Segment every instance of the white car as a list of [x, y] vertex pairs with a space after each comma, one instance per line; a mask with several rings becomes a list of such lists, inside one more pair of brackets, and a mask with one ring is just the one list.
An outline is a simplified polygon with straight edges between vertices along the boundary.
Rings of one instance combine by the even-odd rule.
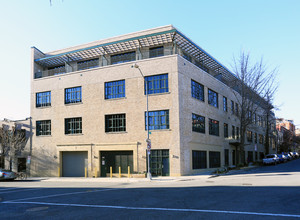
[[263, 160], [263, 164], [265, 165], [270, 164], [274, 164], [274, 165], [278, 163], [279, 161], [279, 157], [275, 154], [268, 154], [268, 156], [267, 154]]

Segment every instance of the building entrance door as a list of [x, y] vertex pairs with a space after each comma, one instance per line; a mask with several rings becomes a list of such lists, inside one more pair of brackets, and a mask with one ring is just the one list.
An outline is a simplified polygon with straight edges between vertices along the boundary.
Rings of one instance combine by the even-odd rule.
[[170, 175], [169, 166], [169, 150], [151, 150], [150, 159], [150, 169], [152, 176], [168, 176]]
[[112, 167], [112, 173], [119, 173], [119, 167], [121, 167], [121, 173], [128, 173], [128, 166], [130, 167], [130, 171], [132, 174], [133, 170], [133, 151], [102, 151], [100, 152], [101, 158], [100, 164], [101, 170], [101, 177], [106, 177], [110, 172], [110, 167]]

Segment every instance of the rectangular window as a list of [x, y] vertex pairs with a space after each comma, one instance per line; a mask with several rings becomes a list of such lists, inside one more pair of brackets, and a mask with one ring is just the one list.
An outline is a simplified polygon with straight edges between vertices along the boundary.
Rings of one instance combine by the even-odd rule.
[[225, 159], [224, 157], [225, 161], [225, 166], [229, 166], [229, 151], [230, 150], [226, 149], [224, 151]]
[[220, 156], [220, 152], [210, 151], [209, 152], [209, 167], [212, 168], [217, 168], [221, 166]]
[[[169, 110], [163, 110], [159, 111], [149, 111], [149, 130], [154, 130], [169, 129]], [[145, 112], [145, 128], [147, 131], [147, 112]]]
[[253, 138], [252, 135], [253, 137], [252, 132], [253, 131], [247, 131], [247, 140], [248, 142], [252, 142]]
[[205, 117], [195, 114], [192, 114], [192, 131], [198, 132], [201, 133], [205, 133]]
[[105, 132], [122, 132], [126, 131], [126, 114], [116, 114], [112, 115], [105, 115]]
[[99, 67], [99, 60], [97, 57], [96, 59], [92, 59], [83, 61], [77, 62], [77, 69], [78, 71], [81, 70], [94, 68]]
[[164, 47], [162, 46], [158, 47], [150, 48], [149, 51], [149, 57], [152, 58], [157, 57], [164, 56]]
[[132, 52], [123, 53], [121, 54], [111, 55], [111, 64], [116, 64], [121, 63], [128, 62], [136, 60], [136, 52], [134, 51]]
[[[145, 85], [144, 83], [145, 93], [144, 93], [146, 96], [146, 89], [148, 90], [148, 94], [154, 94], [161, 93], [165, 93], [169, 91], [168, 88], [168, 74], [161, 74], [163, 75], [159, 75], [149, 76], [145, 77]], [[147, 89], [146, 86], [146, 85], [148, 85]]]
[[232, 139], [236, 139], [235, 130], [235, 126], [232, 126]]
[[209, 119], [209, 134], [212, 135], [219, 136], [219, 121], [211, 119]]
[[193, 169], [203, 169], [207, 168], [207, 156], [206, 151], [192, 151], [192, 157]]
[[62, 65], [60, 66], [49, 67], [48, 69], [48, 76], [57, 75], [66, 73], [65, 65]]
[[226, 112], [228, 111], [227, 106], [227, 97], [223, 96], [223, 111]]
[[257, 133], [254, 133], [254, 142], [257, 143]]
[[235, 112], [234, 105], [234, 101], [231, 101], [231, 113], [234, 114]]
[[106, 82], [105, 83], [105, 99], [109, 99], [120, 98], [125, 97], [125, 80], [118, 80], [120, 81]]
[[239, 110], [238, 103], [235, 103], [235, 113], [238, 117], [239, 114]]
[[228, 124], [224, 123], [224, 138], [228, 138]]
[[259, 134], [259, 144], [263, 144], [263, 135]]
[[218, 108], [218, 93], [217, 93], [210, 89], [208, 89], [208, 104], [212, 105], [213, 106]]
[[51, 106], [51, 91], [46, 91], [48, 92], [44, 92], [36, 93], [36, 107], [39, 108], [37, 107], [42, 107]]
[[236, 127], [236, 139], [239, 139], [240, 137], [240, 131], [239, 127]]
[[81, 87], [75, 87], [73, 88], [69, 88], [65, 89], [65, 104], [75, 103], [79, 103], [82, 102], [82, 91]]
[[192, 97], [202, 101], [204, 101], [204, 86], [193, 80], [191, 80], [191, 93]]
[[36, 136], [52, 135], [51, 134], [51, 120], [44, 120], [40, 121], [36, 121]]
[[76, 117], [78, 118], [66, 118], [65, 121], [65, 134], [81, 134], [82, 132], [82, 118], [80, 117]]

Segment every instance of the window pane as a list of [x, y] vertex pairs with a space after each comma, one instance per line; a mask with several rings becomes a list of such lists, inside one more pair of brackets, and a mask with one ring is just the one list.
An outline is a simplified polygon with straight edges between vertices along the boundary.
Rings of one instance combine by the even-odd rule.
[[65, 89], [65, 104], [76, 103], [82, 102], [82, 92], [81, 87], [75, 87], [73, 88], [69, 88]]
[[120, 98], [125, 97], [125, 80], [119, 80], [121, 81], [106, 82], [105, 85], [105, 99], [109, 99]]
[[51, 106], [51, 91], [46, 91], [48, 92], [44, 92], [36, 93], [36, 107], [42, 107]]
[[[169, 129], [169, 110], [164, 110], [160, 111], [153, 111], [149, 112], [149, 130], [156, 130], [165, 129]], [[145, 112], [145, 128], [147, 131], [147, 112]]]
[[192, 97], [193, 97], [199, 100], [204, 101], [204, 86], [195, 81], [191, 80], [191, 91], [192, 95], [191, 93]]
[[78, 134], [82, 133], [82, 118], [80, 117], [76, 118], [69, 118], [65, 119], [65, 134]]
[[[161, 75], [149, 76], [145, 77], [145, 96], [146, 94], [146, 89], [148, 90], [148, 94], [152, 94], [163, 93], [170, 91], [168, 89], [168, 74], [163, 74]], [[146, 85], [148, 85], [148, 88], [146, 88]]]
[[112, 115], [105, 115], [105, 132], [122, 132], [126, 131], [126, 114], [116, 114]]

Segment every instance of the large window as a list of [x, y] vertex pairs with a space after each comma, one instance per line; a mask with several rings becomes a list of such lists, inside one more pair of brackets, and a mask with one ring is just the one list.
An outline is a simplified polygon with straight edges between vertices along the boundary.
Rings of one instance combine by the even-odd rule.
[[148, 89], [148, 94], [150, 94], [165, 93], [169, 91], [168, 88], [168, 74], [161, 74], [163, 75], [159, 75], [149, 76], [145, 77], [145, 96], [146, 94], [146, 83], [148, 84], [147, 91]]
[[208, 104], [212, 105], [213, 106], [218, 108], [218, 93], [217, 93], [210, 89], [208, 89]]
[[113, 115], [105, 115], [105, 132], [122, 132], [126, 131], [126, 115], [124, 114], [115, 114]]
[[240, 137], [240, 131], [239, 127], [236, 127], [236, 139], [239, 139]]
[[221, 166], [220, 153], [221, 152], [209, 151], [209, 167], [212, 168], [217, 168]]
[[205, 133], [205, 117], [195, 114], [192, 114], [192, 131], [198, 132], [201, 133]]
[[209, 134], [212, 135], [219, 136], [219, 121], [211, 119], [209, 119]]
[[259, 144], [263, 144], [263, 135], [261, 134], [259, 134]]
[[82, 118], [80, 117], [76, 117], [78, 118], [66, 118], [65, 121], [65, 134], [81, 134], [82, 132]]
[[232, 125], [232, 139], [236, 139], [235, 126]]
[[192, 151], [192, 159], [193, 169], [203, 169], [207, 168], [207, 155], [206, 151]]
[[77, 69], [78, 71], [81, 70], [95, 68], [99, 66], [99, 60], [97, 57], [96, 59], [92, 59], [78, 62], [77, 65]]
[[227, 102], [227, 97], [223, 96], [223, 111], [226, 112], [228, 111]]
[[204, 86], [193, 80], [191, 80], [191, 93], [192, 97], [202, 101], [204, 101]]
[[[162, 110], [160, 111], [149, 111], [149, 130], [156, 130], [165, 129], [169, 129], [169, 110]], [[145, 112], [145, 128], [147, 131], [147, 112]]]
[[42, 107], [51, 106], [51, 91], [46, 91], [48, 92], [44, 92], [36, 93], [36, 107]]
[[49, 67], [48, 70], [48, 74], [49, 76], [62, 74], [66, 73], [66, 70], [65, 65], [62, 65], [60, 66]]
[[121, 63], [128, 62], [136, 60], [136, 53], [134, 50], [133, 52], [129, 52], [120, 54], [112, 55], [111, 58], [111, 64], [116, 64]]
[[247, 131], [247, 140], [248, 142], [252, 142], [253, 138], [253, 136], [252, 131]]
[[119, 81], [109, 82], [105, 82], [105, 99], [109, 99], [120, 98], [125, 97], [125, 80], [121, 80]]
[[40, 121], [36, 121], [36, 136], [52, 135], [51, 134], [51, 120], [44, 120]]
[[234, 101], [231, 100], [231, 113], [234, 114], [235, 114]]
[[224, 123], [224, 138], [228, 138], [228, 124]]
[[158, 47], [150, 48], [149, 51], [149, 57], [152, 58], [157, 57], [164, 56], [164, 47], [162, 46]]
[[79, 103], [82, 102], [82, 91], [81, 87], [75, 87], [73, 88], [69, 88], [65, 89], [65, 104], [75, 103]]

